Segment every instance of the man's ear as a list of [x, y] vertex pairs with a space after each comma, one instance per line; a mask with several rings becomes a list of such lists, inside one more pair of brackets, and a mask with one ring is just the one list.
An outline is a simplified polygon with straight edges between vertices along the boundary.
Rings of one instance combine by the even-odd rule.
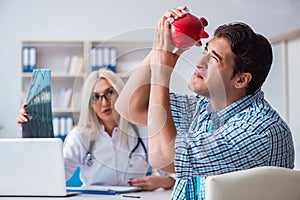
[[242, 72], [244, 73], [240, 73], [236, 74], [235, 79], [235, 87], [238, 89], [242, 89], [248, 87], [249, 82], [252, 80], [252, 74], [248, 72]]

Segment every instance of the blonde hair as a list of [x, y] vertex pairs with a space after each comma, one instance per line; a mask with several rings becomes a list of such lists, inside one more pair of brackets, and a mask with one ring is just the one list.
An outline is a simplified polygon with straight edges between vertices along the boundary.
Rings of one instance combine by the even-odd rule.
[[[92, 106], [90, 102], [92, 91], [97, 81], [102, 78], [106, 79], [116, 91], [119, 95], [124, 86], [122, 79], [113, 72], [109, 70], [103, 69], [99, 69], [101, 70], [91, 72], [85, 81], [82, 92], [80, 115], [77, 127], [90, 137], [90, 139], [94, 139], [95, 135], [100, 129], [101, 124], [101, 120], [98, 120], [98, 116], [96, 115]], [[128, 128], [128, 121], [120, 116], [119, 122], [117, 122], [120, 130], [120, 136], [122, 140], [126, 134], [126, 139], [127, 141], [127, 135], [126, 133]]]

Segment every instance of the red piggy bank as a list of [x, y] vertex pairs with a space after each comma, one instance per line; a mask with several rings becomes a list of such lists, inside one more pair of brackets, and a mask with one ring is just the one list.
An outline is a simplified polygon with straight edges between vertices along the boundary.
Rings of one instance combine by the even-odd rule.
[[187, 49], [193, 46], [193, 45], [200, 46], [202, 45], [200, 39], [203, 38], [207, 38], [210, 36], [204, 31], [204, 27], [208, 25], [208, 23], [206, 19], [202, 17], [200, 19], [193, 15], [185, 11], [186, 14], [182, 17], [175, 20], [171, 20], [171, 28], [170, 32], [172, 40], [175, 46], [180, 49]]

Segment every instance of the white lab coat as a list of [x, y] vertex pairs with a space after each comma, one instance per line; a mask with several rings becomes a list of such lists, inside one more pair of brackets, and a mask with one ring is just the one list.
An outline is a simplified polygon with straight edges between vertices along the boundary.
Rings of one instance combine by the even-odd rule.
[[[136, 134], [130, 125], [129, 127], [128, 134], [128, 145], [125, 143], [120, 141], [120, 135], [119, 128], [115, 128], [111, 137], [106, 133], [103, 126], [95, 140], [94, 147], [92, 153], [93, 162], [92, 166], [87, 165], [84, 161], [89, 148], [90, 142], [87, 136], [76, 128], [69, 133], [65, 141], [63, 150], [65, 163], [66, 181], [71, 177], [78, 166], [80, 167], [80, 178], [84, 185], [110, 185], [129, 186], [128, 182], [130, 178], [143, 177], [146, 173], [149, 165], [146, 161], [146, 155], [141, 143], [134, 153], [132, 159], [129, 159], [130, 152], [136, 145], [138, 140]], [[147, 141], [145, 133], [139, 132], [143, 141], [147, 149]]]

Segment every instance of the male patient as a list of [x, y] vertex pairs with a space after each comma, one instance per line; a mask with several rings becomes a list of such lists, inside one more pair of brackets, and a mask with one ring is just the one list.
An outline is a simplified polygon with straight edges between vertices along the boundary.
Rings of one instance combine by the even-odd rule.
[[177, 61], [184, 50], [171, 53], [175, 46], [171, 41], [169, 32], [170, 24], [167, 17], [179, 18], [184, 16], [181, 11], [187, 7], [180, 7], [166, 11], [160, 21], [155, 36], [153, 47], [149, 54], [131, 76], [119, 97], [116, 106], [121, 115], [134, 122], [148, 126], [149, 133], [149, 151], [150, 161], [153, 166], [169, 172], [176, 172], [178, 179], [172, 195], [172, 199], [205, 199], [205, 177], [220, 174], [261, 166], [278, 166], [290, 168], [294, 168], [294, 147], [290, 129], [264, 98], [264, 94], [261, 88], [269, 72], [272, 62], [272, 52], [271, 45], [265, 37], [256, 33], [247, 25], [243, 23], [232, 23], [219, 26], [216, 30], [212, 39], [206, 43], [201, 57], [196, 64], [194, 72], [189, 83], [189, 87], [196, 95], [183, 95], [170, 93], [169, 87], [171, 76]]

